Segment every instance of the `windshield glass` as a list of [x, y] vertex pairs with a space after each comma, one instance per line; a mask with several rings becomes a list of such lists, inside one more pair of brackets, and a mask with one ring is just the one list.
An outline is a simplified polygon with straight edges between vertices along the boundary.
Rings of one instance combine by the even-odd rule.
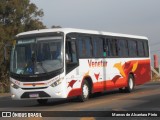
[[51, 72], [62, 68], [63, 66], [63, 60], [62, 43], [63, 39], [59, 35], [57, 38], [57, 36], [55, 37], [42, 37], [30, 39], [21, 39], [17, 41], [16, 45], [13, 46], [11, 56], [11, 64], [10, 69], [12, 73], [27, 75], [39, 74]]

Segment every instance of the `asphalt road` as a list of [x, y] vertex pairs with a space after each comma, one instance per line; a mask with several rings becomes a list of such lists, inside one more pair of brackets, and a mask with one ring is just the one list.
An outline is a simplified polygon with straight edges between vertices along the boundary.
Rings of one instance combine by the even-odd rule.
[[[94, 111], [122, 111], [159, 111], [160, 113], [160, 82], [151, 82], [134, 88], [136, 89], [131, 93], [121, 93], [117, 90], [110, 91], [99, 94], [92, 95], [90, 99], [87, 101], [82, 103], [77, 101], [77, 99], [73, 98], [74, 99], [57, 100], [59, 99], [49, 101], [48, 104], [42, 106], [37, 103], [36, 100], [23, 100], [21, 101], [17, 100], [13, 100], [8, 96], [0, 96], [0, 111], [52, 111], [50, 112], [59, 111], [71, 111], [69, 112], [76, 111], [89, 111], [87, 112]], [[84, 120], [87, 119], [92, 120], [99, 119], [101, 118], [94, 116], [96, 117], [91, 117], [87, 118], [85, 117], [81, 117], [75, 118], [73, 116], [72, 119], [78, 119]], [[35, 118], [36, 120], [40, 120], [45, 119], [43, 118]], [[57, 117], [59, 118], [53, 118], [59, 120], [61, 118]], [[44, 118], [46, 119], [52, 119], [52, 118]], [[64, 118], [67, 119], [71, 119], [71, 118]], [[152, 117], [153, 120], [156, 119]], [[76, 114], [80, 114], [82, 113], [78, 113]], [[10, 118], [6, 118], [4, 119], [8, 119]], [[30, 118], [26, 118], [24, 119], [28, 119]], [[106, 118], [102, 118], [100, 119], [104, 119]], [[17, 117], [16, 120], [18, 120]]]

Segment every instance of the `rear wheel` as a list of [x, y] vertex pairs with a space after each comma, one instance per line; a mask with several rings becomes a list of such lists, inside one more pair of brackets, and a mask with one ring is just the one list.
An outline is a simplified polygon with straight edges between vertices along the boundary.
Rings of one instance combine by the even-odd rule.
[[125, 92], [125, 88], [119, 88], [119, 92], [121, 93]]
[[47, 103], [48, 99], [37, 99], [37, 102], [41, 105], [45, 105]]
[[125, 91], [129, 93], [133, 91], [134, 89], [134, 79], [132, 75], [130, 74], [128, 78], [128, 84], [126, 88], [125, 86]]
[[86, 79], [82, 85], [81, 90], [82, 90], [82, 94], [79, 96], [79, 100], [82, 102], [86, 101], [87, 100], [88, 100], [90, 92], [90, 88], [88, 82], [87, 83]]

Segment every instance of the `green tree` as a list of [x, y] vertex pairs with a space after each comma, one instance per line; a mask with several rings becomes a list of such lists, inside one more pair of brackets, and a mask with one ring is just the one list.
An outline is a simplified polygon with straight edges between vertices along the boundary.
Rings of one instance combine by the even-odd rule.
[[62, 28], [62, 27], [58, 25], [59, 26], [54, 25], [50, 28]]
[[[14, 35], [15, 35], [20, 32], [37, 29], [45, 28], [45, 26], [43, 24], [40, 20], [40, 19], [43, 15], [43, 11], [41, 9], [39, 10], [37, 6], [33, 3], [30, 2], [30, 0], [0, 0], [0, 25], [4, 31], [3, 38], [4, 41], [13, 39]], [[1, 30], [0, 32], [1, 34]]]
[[9, 61], [4, 64], [3, 60], [4, 52], [4, 48], [6, 45], [7, 44], [12, 44], [12, 42], [14, 38], [15, 35], [21, 32], [26, 31], [38, 29], [46, 28], [46, 26], [44, 26], [40, 19], [42, 18], [44, 14], [42, 9], [38, 9], [38, 8], [35, 4], [30, 2], [30, 0], [0, 0], [0, 87], [1, 89], [3, 79], [7, 79], [2, 77], [6, 75], [8, 73], [3, 70], [7, 68], [3, 68], [7, 66], [8, 66]]

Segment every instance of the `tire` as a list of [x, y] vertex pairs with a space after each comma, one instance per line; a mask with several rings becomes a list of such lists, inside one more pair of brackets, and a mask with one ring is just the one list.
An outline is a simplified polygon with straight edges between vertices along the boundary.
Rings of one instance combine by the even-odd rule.
[[47, 103], [48, 99], [37, 99], [37, 102], [41, 105], [45, 105]]
[[119, 92], [121, 93], [125, 92], [125, 88], [119, 88]]
[[90, 88], [88, 82], [85, 80], [83, 83], [81, 88], [82, 92], [80, 96], [79, 95], [79, 100], [82, 102], [87, 101], [89, 97], [90, 92]]
[[128, 78], [128, 80], [127, 87], [125, 87], [125, 91], [128, 93], [132, 92], [134, 89], [134, 79], [132, 75], [130, 74]]

